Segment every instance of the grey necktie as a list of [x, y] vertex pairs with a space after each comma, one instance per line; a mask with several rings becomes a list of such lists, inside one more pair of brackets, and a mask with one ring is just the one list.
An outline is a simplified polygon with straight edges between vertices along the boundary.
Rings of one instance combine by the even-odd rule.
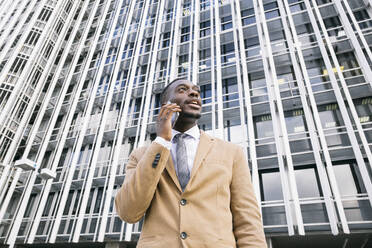
[[179, 134], [175, 135], [174, 140], [177, 144], [176, 149], [177, 172], [179, 172], [177, 174], [180, 184], [183, 192], [190, 178], [190, 172], [188, 167], [188, 163], [186, 147], [184, 139], [187, 135], [188, 134], [181, 133], [177, 133]]

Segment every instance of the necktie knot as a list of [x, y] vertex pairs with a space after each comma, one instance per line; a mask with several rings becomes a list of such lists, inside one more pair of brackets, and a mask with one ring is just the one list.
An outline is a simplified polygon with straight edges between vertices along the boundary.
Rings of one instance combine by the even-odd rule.
[[177, 143], [182, 140], [182, 141], [189, 135], [187, 134], [183, 133], [180, 133], [176, 134], [173, 138], [173, 142], [176, 143]]

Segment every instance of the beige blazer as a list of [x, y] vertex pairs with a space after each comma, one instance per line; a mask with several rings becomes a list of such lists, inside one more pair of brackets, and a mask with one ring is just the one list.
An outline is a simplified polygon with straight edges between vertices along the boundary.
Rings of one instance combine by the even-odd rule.
[[149, 146], [136, 149], [131, 153], [126, 169], [126, 175], [123, 185], [116, 195], [115, 202], [116, 209], [121, 219], [130, 223], [134, 223], [138, 221], [146, 214], [142, 231], [137, 247], [144, 247], [175, 248], [179, 247], [196, 248], [210, 247], [217, 248], [237, 247], [242, 248], [248, 247], [261, 248], [267, 247], [262, 225], [261, 216], [256, 200], [250, 178], [250, 174], [246, 159], [241, 147], [210, 136], [202, 131], [189, 182], [183, 193], [182, 191], [174, 167], [170, 151], [161, 145], [154, 142]]

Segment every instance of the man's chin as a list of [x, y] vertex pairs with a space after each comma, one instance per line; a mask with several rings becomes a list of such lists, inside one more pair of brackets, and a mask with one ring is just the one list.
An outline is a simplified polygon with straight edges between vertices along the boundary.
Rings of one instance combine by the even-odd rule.
[[182, 117], [185, 118], [199, 119], [201, 118], [201, 114], [199, 113], [198, 113], [182, 112]]

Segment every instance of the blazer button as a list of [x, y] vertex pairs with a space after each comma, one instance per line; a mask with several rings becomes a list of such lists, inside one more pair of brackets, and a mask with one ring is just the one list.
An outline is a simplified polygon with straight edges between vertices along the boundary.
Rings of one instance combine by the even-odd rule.
[[180, 235], [181, 239], [186, 239], [187, 237], [187, 233], [186, 232], [182, 232]]
[[181, 199], [180, 202], [181, 205], [184, 206], [186, 205], [187, 201], [186, 199]]

